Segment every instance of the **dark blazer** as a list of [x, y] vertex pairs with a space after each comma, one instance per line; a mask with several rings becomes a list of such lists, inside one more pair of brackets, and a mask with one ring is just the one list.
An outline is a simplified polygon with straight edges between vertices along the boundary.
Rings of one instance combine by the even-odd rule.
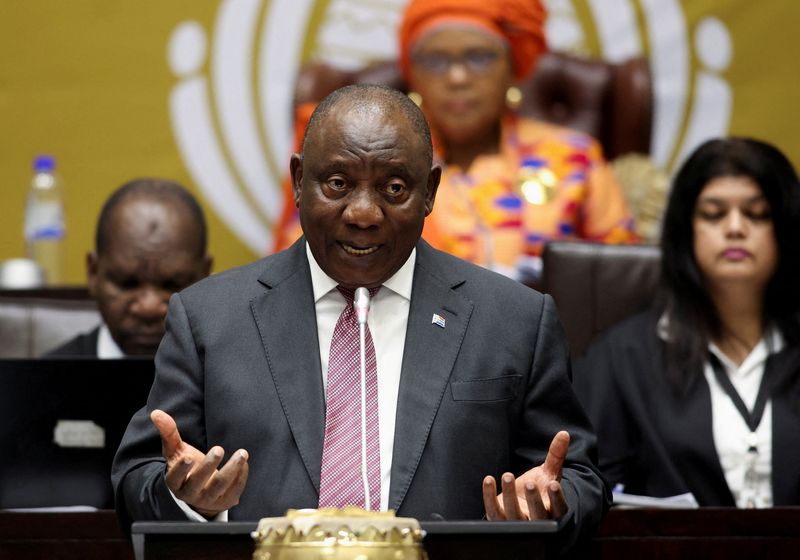
[[86, 333], [80, 334], [61, 345], [45, 353], [42, 357], [97, 357], [97, 346], [100, 327], [99, 326], [94, 329]]
[[[621, 323], [599, 339], [575, 365], [574, 382], [576, 390], [597, 432], [601, 470], [611, 484], [623, 483], [628, 493], [660, 497], [692, 492], [701, 506], [735, 506], [734, 500], [723, 474], [713, 438], [710, 393], [705, 376], [699, 371], [685, 396], [678, 396], [666, 382], [664, 360], [665, 343], [657, 336], [656, 325], [659, 314], [653, 309]], [[768, 359], [765, 374], [771, 387], [773, 431], [772, 482], [775, 505], [799, 505], [800, 499], [800, 348], [787, 348]]]
[[[449, 519], [480, 519], [484, 514], [481, 493], [482, 477], [510, 471], [520, 473], [542, 463], [553, 435], [562, 428], [573, 437], [561, 482], [571, 509], [562, 524], [573, 537], [579, 529], [593, 530], [607, 507], [609, 493], [594, 464], [594, 436], [571, 387], [567, 347], [552, 299], [501, 276], [437, 251], [421, 240], [418, 247], [397, 407], [389, 505], [399, 515], [430, 519], [434, 513]], [[228, 454], [241, 447], [249, 451], [250, 475], [239, 505], [229, 511], [230, 520], [284, 515], [287, 509], [317, 507], [324, 431], [324, 398], [312, 286], [303, 238], [288, 250], [243, 267], [212, 276], [171, 297], [166, 333], [156, 357], [156, 378], [146, 407], [133, 417], [114, 462], [112, 475], [122, 519], [186, 519], [166, 490], [160, 441], [147, 412], [159, 407], [174, 416], [184, 440], [202, 450], [220, 444]], [[446, 318], [446, 329], [431, 323], [434, 312]]]

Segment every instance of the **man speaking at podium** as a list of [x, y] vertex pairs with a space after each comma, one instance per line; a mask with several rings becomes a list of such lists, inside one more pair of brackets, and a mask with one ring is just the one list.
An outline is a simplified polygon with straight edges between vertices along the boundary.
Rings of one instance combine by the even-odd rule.
[[[432, 163], [431, 135], [421, 112], [402, 92], [379, 86], [352, 86], [336, 91], [319, 105], [309, 124], [301, 153], [291, 157], [291, 173], [304, 236], [286, 251], [206, 279], [171, 297], [165, 336], [156, 357], [156, 378], [146, 406], [133, 417], [114, 462], [112, 477], [121, 518], [136, 520], [249, 520], [284, 515], [288, 508], [338, 507], [351, 504], [423, 519], [558, 519], [567, 541], [594, 530], [608, 506], [609, 494], [595, 466], [594, 435], [571, 389], [567, 347], [552, 299], [511, 280], [438, 251], [420, 239], [425, 217], [432, 211], [441, 170]], [[367, 287], [371, 298], [364, 345], [365, 362], [362, 370], [352, 292]], [[362, 382], [366, 429], [361, 426]]]

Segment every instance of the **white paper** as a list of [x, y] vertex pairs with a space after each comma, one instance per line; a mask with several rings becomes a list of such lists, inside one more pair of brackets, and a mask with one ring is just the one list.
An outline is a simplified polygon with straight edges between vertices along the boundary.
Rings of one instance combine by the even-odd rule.
[[660, 498], [630, 494], [624, 493], [620, 486], [614, 488], [612, 493], [614, 506], [640, 507], [655, 508], [688, 509], [698, 509], [699, 505], [692, 493], [688, 493], [667, 497]]

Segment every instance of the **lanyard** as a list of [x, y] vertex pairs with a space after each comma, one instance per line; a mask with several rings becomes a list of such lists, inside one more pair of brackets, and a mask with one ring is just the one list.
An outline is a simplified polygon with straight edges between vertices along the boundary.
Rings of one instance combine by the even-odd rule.
[[[751, 432], [755, 433], [761, 421], [766, 406], [767, 398], [767, 369], [765, 366], [764, 371], [753, 410], [749, 411], [729, 378], [717, 356], [710, 352], [709, 359], [716, 379], [720, 385], [729, 397], [740, 414], [747, 424]], [[756, 446], [752, 445], [748, 451], [757, 451]]]

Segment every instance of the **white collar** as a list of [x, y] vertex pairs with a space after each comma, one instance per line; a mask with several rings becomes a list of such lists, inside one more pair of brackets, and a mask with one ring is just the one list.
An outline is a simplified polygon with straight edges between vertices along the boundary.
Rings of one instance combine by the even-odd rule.
[[[750, 352], [741, 366], [737, 366], [711, 341], [709, 341], [708, 348], [725, 366], [728, 371], [743, 371], [752, 369], [751, 364], [763, 362], [769, 355], [780, 352], [783, 348], [785, 343], [782, 335], [777, 328], [768, 328], [763, 334], [761, 339]], [[659, 338], [665, 342], [669, 342], [669, 315], [666, 311], [660, 316], [656, 327]]]
[[97, 357], [100, 359], [117, 359], [124, 358], [125, 354], [114, 340], [109, 329], [105, 323], [100, 324], [97, 342]]
[[[406, 261], [400, 269], [391, 277], [382, 284], [384, 287], [389, 289], [410, 301], [413, 282], [413, 277], [416, 255], [416, 248], [414, 248]], [[317, 302], [328, 293], [336, 287], [338, 283], [327, 275], [318, 264], [313, 255], [307, 242], [306, 244], [306, 251], [310, 269], [314, 299]]]
[[738, 366], [726, 355], [721, 351], [715, 343], [709, 341], [709, 351], [715, 355], [720, 361], [728, 372], [737, 375], [743, 375], [747, 372], [754, 370], [756, 366], [764, 363], [770, 354], [777, 353], [783, 349], [784, 343], [784, 339], [777, 329], [771, 328], [764, 333], [761, 339], [746, 357], [744, 361]]

